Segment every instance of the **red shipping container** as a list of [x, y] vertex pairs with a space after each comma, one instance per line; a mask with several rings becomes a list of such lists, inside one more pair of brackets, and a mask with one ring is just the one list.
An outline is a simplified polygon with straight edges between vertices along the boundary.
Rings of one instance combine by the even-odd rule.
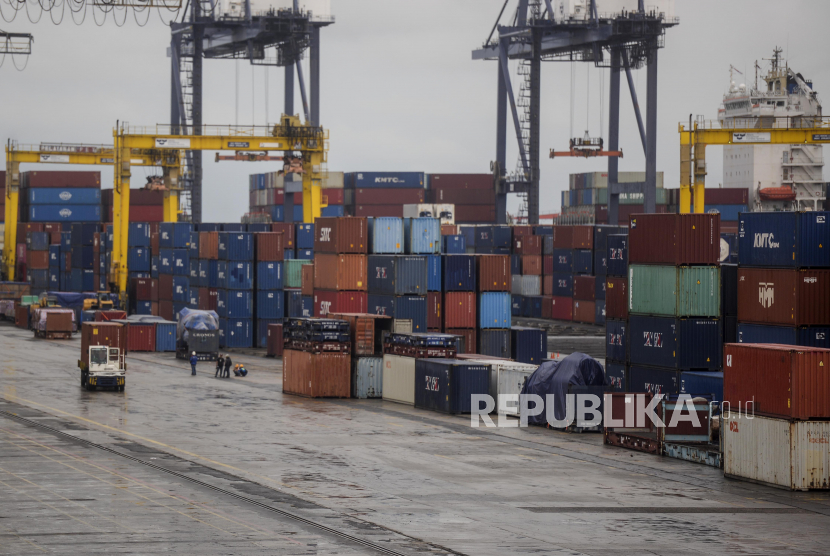
[[315, 264], [305, 264], [301, 266], [301, 294], [304, 296], [313, 296], [314, 286], [314, 272]]
[[471, 205], [467, 204], [463, 205], [455, 204], [455, 216], [456, 224], [484, 224], [495, 223], [496, 219], [495, 209], [495, 205]]
[[166, 300], [159, 300], [159, 316], [163, 318], [168, 321], [175, 321], [172, 301]]
[[158, 280], [158, 297], [159, 301], [172, 301], [173, 295], [173, 276], [171, 275], [160, 274]]
[[596, 310], [595, 301], [573, 300], [573, 321], [578, 322], [591, 324], [595, 323], [596, 316], [595, 312]]
[[355, 207], [355, 216], [360, 217], [403, 217], [403, 204], [398, 205], [359, 205]]
[[495, 204], [495, 191], [491, 189], [489, 190], [477, 190], [473, 192], [461, 189], [447, 189], [442, 188], [431, 190], [429, 197], [432, 202], [438, 204], [455, 204], [478, 205], [489, 205], [491, 206]]
[[580, 275], [575, 275], [573, 279], [573, 292], [575, 300], [594, 301], [596, 294], [596, 276]]
[[416, 189], [412, 188], [371, 188], [367, 189], [355, 189], [354, 202], [357, 205], [392, 205], [417, 204], [425, 202], [425, 190], [420, 188]]
[[[724, 403], [728, 403], [731, 411], [751, 413], [786, 419], [806, 420], [813, 419], [830, 419], [830, 349], [762, 344], [724, 344]], [[818, 439], [816, 450], [828, 451], [827, 439]]]
[[206, 310], [216, 311], [218, 306], [218, 288], [201, 288], [200, 291], [200, 304], [202, 299], [201, 291], [207, 291], [207, 305]]
[[[313, 266], [314, 278], [313, 287], [317, 289], [347, 291], [367, 291], [368, 287], [367, 274], [367, 263], [368, 259], [367, 255], [315, 253], [315, 257]], [[357, 312], [355, 311], [339, 311], [343, 312]]]
[[493, 174], [430, 174], [428, 178], [430, 189], [464, 189], [493, 190]]
[[40, 232], [44, 231], [44, 223], [31, 223], [19, 222], [17, 228], [17, 239], [18, 243], [25, 243], [27, 236], [27, 232]]
[[144, 324], [138, 325], [135, 323], [126, 324], [127, 329], [128, 345], [129, 351], [154, 352], [156, 341], [155, 324]]
[[268, 324], [267, 329], [267, 341], [266, 345], [267, 349], [266, 356], [271, 357], [283, 357], [284, 340], [283, 324]]
[[528, 236], [514, 236], [513, 241], [513, 254], [524, 255], [542, 255], [542, 236], [536, 236], [530, 235]]
[[128, 344], [128, 336], [127, 325], [111, 322], [83, 322], [81, 325], [81, 361], [88, 365], [89, 363], [89, 347], [106, 345], [107, 346], [121, 349], [125, 356], [129, 351]]
[[444, 327], [447, 329], [464, 329], [476, 327], [476, 294], [473, 292], [445, 292], [444, 321]]
[[61, 243], [61, 232], [59, 231], [57, 232], [50, 232], [50, 245], [60, 245]]
[[542, 282], [543, 288], [543, 292], [542, 292], [544, 296], [553, 296], [553, 275], [547, 275], [543, 277]]
[[332, 313], [366, 313], [368, 304], [367, 292], [347, 291], [338, 291], [314, 290], [314, 317], [322, 317]]
[[28, 251], [26, 262], [28, 270], [45, 270], [49, 268], [49, 251]]
[[283, 354], [283, 393], [292, 394], [314, 398], [325, 397], [335, 397], [348, 398], [351, 394], [350, 388], [351, 374], [351, 354], [345, 354], [324, 352], [319, 354], [313, 354], [305, 351], [285, 350]]
[[323, 203], [329, 205], [344, 205], [344, 189], [333, 189], [329, 188], [327, 189], [322, 189]]
[[454, 235], [458, 235], [458, 229], [456, 225], [452, 225], [443, 224], [441, 227], [441, 236]]
[[594, 226], [572, 226], [572, 249], [593, 249], [593, 238]]
[[133, 299], [139, 301], [159, 301], [159, 287], [157, 279], [143, 278], [134, 278], [130, 280], [130, 294]]
[[548, 295], [544, 295], [542, 301], [542, 308], [541, 315], [543, 319], [552, 319], [552, 296]]
[[572, 249], [573, 241], [573, 226], [557, 226], [552, 226], [553, 232], [553, 247], [556, 249]]
[[202, 288], [196, 288], [198, 292], [198, 303], [197, 308], [200, 310], [210, 310], [209, 288], [200, 287]]
[[627, 320], [628, 316], [628, 307], [627, 278], [621, 277], [606, 277], [606, 318], [611, 319], [620, 319]]
[[474, 328], [470, 329], [447, 329], [444, 333], [464, 337], [464, 351], [459, 351], [458, 354], [475, 354], [477, 349], [477, 330]]
[[366, 218], [358, 217], [327, 217], [315, 219], [315, 234], [314, 249], [315, 253], [356, 254], [366, 254], [368, 250], [368, 222]]
[[705, 204], [734, 205], [748, 205], [748, 188], [706, 188], [704, 198]]
[[428, 292], [427, 297], [427, 328], [432, 331], [440, 331], [443, 329], [442, 308], [442, 296], [441, 292]]
[[[129, 218], [131, 222], [143, 222], [158, 223], [163, 222], [163, 206], [145, 205], [131, 205]], [[101, 215], [105, 217], [110, 221], [113, 221], [113, 209], [112, 205], [105, 205]]]
[[[512, 226], [513, 234], [513, 238], [531, 236], [533, 235], [533, 226]], [[532, 254], [531, 252], [527, 254]]]
[[127, 319], [127, 314], [125, 311], [115, 310], [106, 310], [104, 311], [100, 310], [95, 312], [95, 322], [107, 322], [115, 320], [123, 320]]
[[283, 240], [286, 249], [293, 249], [295, 246], [295, 228], [293, 223], [271, 223], [271, 232], [281, 232], [285, 235]]
[[629, 263], [684, 265], [703, 264], [719, 265], [720, 249], [720, 214], [635, 214], [630, 217], [629, 244]]
[[43, 229], [42, 231], [51, 233], [58, 232], [58, 233], [62, 232], [62, 227], [60, 223], [43, 223]]
[[793, 326], [830, 325], [830, 269], [816, 269], [804, 270], [782, 269], [738, 268], [738, 318], [739, 322]]
[[21, 186], [28, 188], [100, 188], [101, 183], [100, 172], [94, 171], [28, 171], [21, 174]]
[[542, 257], [534, 255], [525, 255], [521, 257], [522, 275], [542, 276]]
[[27, 261], [28, 250], [26, 244], [27, 243], [18, 243], [16, 250], [16, 256], [17, 262], [25, 264]]
[[511, 292], [512, 279], [510, 265], [510, 257], [506, 255], [477, 255], [476, 257], [478, 290], [482, 292], [494, 291]]
[[199, 258], [202, 259], [214, 260], [218, 259], [219, 232], [199, 232]]
[[573, 299], [570, 297], [556, 296], [552, 296], [551, 301], [551, 318], [556, 320], [573, 321]]
[[551, 255], [544, 255], [543, 258], [543, 275], [548, 276], [553, 274], [554, 270], [554, 257]]
[[279, 232], [263, 232], [254, 234], [254, 238], [256, 243], [256, 261], [271, 262], [283, 261], [284, 257], [284, 251], [285, 247], [283, 234]]
[[[620, 225], [627, 226], [630, 220], [630, 215], [643, 213], [643, 205], [619, 205], [618, 221]], [[594, 207], [595, 222], [598, 224], [607, 224], [608, 220], [607, 205], [598, 205]], [[655, 213], [665, 214], [669, 212], [667, 205], [657, 205]]]
[[151, 250], [151, 256], [159, 256], [160, 250], [160, 237], [159, 233], [153, 233], [152, 230], [150, 234]]

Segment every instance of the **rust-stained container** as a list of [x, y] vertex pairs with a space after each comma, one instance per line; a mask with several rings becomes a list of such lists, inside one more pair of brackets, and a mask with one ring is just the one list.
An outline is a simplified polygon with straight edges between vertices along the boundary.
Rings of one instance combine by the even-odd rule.
[[542, 280], [543, 292], [542, 292], [544, 296], [553, 296], [553, 275], [545, 275]]
[[120, 349], [125, 356], [128, 352], [127, 326], [120, 323], [110, 322], [83, 322], [81, 325], [81, 360], [85, 365], [89, 365], [89, 347], [94, 346], [108, 346]]
[[463, 351], [459, 350], [458, 354], [472, 354], [476, 353], [477, 339], [477, 330], [474, 328], [470, 329], [447, 329], [444, 333], [463, 337]]
[[830, 419], [830, 349], [764, 344], [725, 344], [724, 349], [724, 403], [728, 403], [732, 411], [746, 411], [778, 418], [803, 420], [816, 419]]
[[451, 235], [449, 236], [458, 235], [457, 230], [458, 229], [456, 225], [443, 224], [441, 227], [441, 235], [444, 236]]
[[314, 398], [326, 397], [343, 398], [350, 398], [351, 368], [351, 354], [346, 354], [325, 352], [318, 354], [313, 354], [305, 351], [285, 350], [283, 356], [283, 393], [292, 394]]
[[26, 258], [27, 267], [31, 270], [45, 270], [49, 268], [49, 251], [33, 251], [29, 250], [27, 253], [27, 260]]
[[427, 329], [430, 331], [439, 331], [443, 330], [442, 292], [428, 292], [427, 297]]
[[[173, 297], [173, 275], [160, 274], [158, 279], [158, 301], [172, 301]], [[176, 319], [167, 319], [171, 321]]]
[[[521, 262], [522, 266], [522, 275], [538, 276], [542, 276], [542, 257], [537, 255], [524, 255]], [[541, 236], [533, 236], [537, 238]]]
[[511, 292], [511, 282], [510, 255], [477, 255], [476, 260], [478, 275], [478, 290], [482, 292]]
[[176, 317], [174, 314], [174, 312], [172, 300], [163, 300], [163, 299], [158, 302], [158, 315], [168, 321], [176, 321]]
[[573, 296], [575, 300], [595, 301], [596, 297], [596, 276], [580, 275], [575, 275], [573, 279]]
[[543, 275], [548, 276], [552, 275], [554, 271], [554, 257], [551, 255], [544, 255], [543, 258]]
[[445, 292], [444, 320], [444, 327], [447, 329], [461, 329], [476, 328], [476, 294], [473, 292]]
[[738, 268], [738, 322], [765, 324], [778, 324], [790, 326], [830, 325], [830, 269], [811, 269], [807, 270]]
[[596, 305], [594, 301], [573, 300], [573, 321], [583, 323], [594, 324], [596, 320]]
[[158, 280], [149, 278], [132, 278], [130, 281], [130, 296], [135, 301], [159, 301], [159, 295]]
[[574, 321], [573, 314], [574, 302], [572, 297], [558, 296], [552, 296], [551, 303], [551, 318], [555, 320]]
[[271, 357], [282, 357], [284, 349], [284, 341], [283, 324], [273, 323], [267, 325], [267, 338], [266, 345], [267, 351], [266, 356]]
[[629, 238], [629, 263], [684, 265], [718, 265], [720, 258], [720, 214], [696, 214], [634, 214], [630, 215]]
[[275, 262], [282, 261], [284, 257], [285, 242], [283, 234], [279, 232], [263, 232], [259, 233], [255, 233], [254, 236], [256, 247], [256, 261]]
[[366, 254], [368, 250], [368, 228], [367, 219], [363, 217], [327, 217], [316, 219], [314, 228], [315, 232], [314, 249], [315, 253], [356, 254]]
[[199, 259], [218, 259], [219, 232], [199, 232]]
[[572, 226], [572, 249], [593, 249], [593, 244], [594, 226], [583, 226]]
[[22, 306], [18, 305], [15, 309], [15, 326], [19, 328], [25, 329], [29, 329], [30, 321], [30, 306]]
[[95, 312], [95, 322], [107, 322], [115, 320], [123, 320], [127, 318], [127, 314], [125, 311], [115, 310], [110, 310], [102, 311], [100, 310]]
[[553, 234], [553, 245], [554, 249], [572, 249], [573, 241], [573, 226], [552, 226]]
[[371, 356], [382, 352], [383, 331], [391, 331], [392, 319], [386, 316], [361, 313], [332, 313], [327, 316], [337, 319], [349, 321], [352, 346], [352, 352], [354, 356]]
[[286, 249], [291, 249], [295, 248], [295, 228], [293, 223], [271, 223], [271, 232], [282, 232], [284, 235], [283, 241]]
[[28, 171], [21, 176], [22, 186], [28, 188], [93, 188], [100, 189], [101, 184], [100, 171]]
[[313, 296], [314, 284], [314, 264], [306, 264], [301, 267], [301, 292], [303, 296]]
[[346, 291], [367, 291], [367, 256], [354, 254], [333, 254], [321, 253], [315, 255], [313, 268], [314, 284], [315, 289]]
[[367, 313], [368, 297], [366, 292], [350, 291], [335, 291], [315, 289], [313, 299], [314, 317], [323, 317], [333, 313]]
[[521, 226], [512, 226], [513, 234], [513, 238], [531, 236], [533, 236], [533, 226], [525, 225]]
[[552, 319], [552, 302], [553, 296], [547, 295], [542, 298], [541, 318], [546, 319]]
[[542, 247], [543, 237], [530, 235], [516, 236], [516, 231], [514, 227], [513, 248], [513, 254], [524, 255], [542, 255]]
[[606, 277], [606, 319], [620, 319], [627, 320], [628, 316], [627, 278], [619, 277]]

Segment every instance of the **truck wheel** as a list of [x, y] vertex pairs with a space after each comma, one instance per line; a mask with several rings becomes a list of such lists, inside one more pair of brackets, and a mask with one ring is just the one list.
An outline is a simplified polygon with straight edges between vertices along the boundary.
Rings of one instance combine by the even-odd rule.
[[122, 385], [118, 387], [118, 388], [120, 392], [124, 392], [125, 388], [125, 385]]

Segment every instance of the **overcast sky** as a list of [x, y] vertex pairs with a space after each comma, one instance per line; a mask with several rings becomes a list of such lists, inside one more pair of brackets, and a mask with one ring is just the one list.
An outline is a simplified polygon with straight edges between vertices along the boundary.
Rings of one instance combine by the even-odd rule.
[[[486, 40], [503, 0], [331, 0], [336, 23], [322, 31], [321, 123], [331, 131], [329, 169], [346, 171], [391, 170], [460, 173], [487, 172], [495, 153], [496, 62], [472, 61], [471, 52]], [[170, 91], [169, 30], [156, 13], [143, 28], [131, 18], [120, 28], [110, 18], [99, 28], [89, 14], [85, 23], [76, 27], [67, 14], [62, 24], [53, 26], [47, 14], [35, 25], [21, 12], [12, 23], [0, 22], [0, 30], [33, 33], [36, 41], [25, 71], [17, 72], [8, 56], [0, 70], [0, 97], [3, 101], [0, 136], [24, 143], [55, 142], [112, 143], [112, 131], [117, 119], [141, 126], [169, 122]], [[666, 187], [677, 187], [679, 176], [678, 124], [694, 113], [713, 120], [729, 81], [729, 64], [745, 71], [746, 77], [736, 76], [737, 83], [754, 81], [753, 61], [769, 58], [775, 45], [783, 47], [791, 67], [813, 81], [820, 95], [830, 90], [825, 37], [830, 5], [826, 0], [763, 1], [759, 0], [676, 0], [676, 12], [681, 25], [669, 30], [659, 60], [658, 170], [666, 172]], [[600, 79], [607, 89], [607, 71], [581, 64], [574, 70], [575, 111], [570, 115], [571, 68], [565, 63], [544, 63], [542, 87], [542, 212], [558, 211], [569, 173], [605, 170], [604, 160], [547, 159], [549, 149], [566, 149], [572, 125], [576, 136], [588, 129], [597, 136], [600, 126]], [[266, 118], [266, 70], [268, 86], [268, 121], [276, 120], [283, 105], [282, 68], [253, 68], [242, 62], [205, 60], [204, 123], [235, 124], [238, 105], [239, 124], [262, 123]], [[276, 163], [213, 162], [213, 153], [205, 153], [204, 221], [237, 221], [248, 208], [247, 174], [276, 170]], [[636, 123], [623, 78], [621, 145], [625, 153], [620, 170], [643, 170], [644, 161]], [[710, 148], [708, 185], [721, 183], [721, 153]], [[641, 105], [645, 107], [645, 68], [634, 75]], [[508, 166], [513, 169], [517, 154], [515, 138], [509, 123]], [[133, 187], [144, 183], [143, 170], [135, 169]], [[12, 14], [7, 0], [0, 0], [6, 20]], [[112, 172], [104, 169], [102, 180], [111, 188]], [[603, 106], [603, 122], [607, 128], [607, 106]]]

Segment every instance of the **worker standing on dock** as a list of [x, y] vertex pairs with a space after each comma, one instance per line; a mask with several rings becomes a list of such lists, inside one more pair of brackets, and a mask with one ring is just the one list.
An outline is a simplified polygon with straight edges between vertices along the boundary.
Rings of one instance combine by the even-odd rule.
[[217, 359], [215, 377], [220, 379], [223, 371], [224, 363], [224, 358], [222, 354], [219, 354]]
[[224, 365], [224, 369], [223, 378], [229, 378], [230, 376], [230, 370], [233, 363], [229, 354], [225, 355]]
[[190, 358], [190, 362], [192, 371], [192, 376], [196, 376], [196, 367], [198, 360], [198, 358], [195, 351], [193, 351]]

